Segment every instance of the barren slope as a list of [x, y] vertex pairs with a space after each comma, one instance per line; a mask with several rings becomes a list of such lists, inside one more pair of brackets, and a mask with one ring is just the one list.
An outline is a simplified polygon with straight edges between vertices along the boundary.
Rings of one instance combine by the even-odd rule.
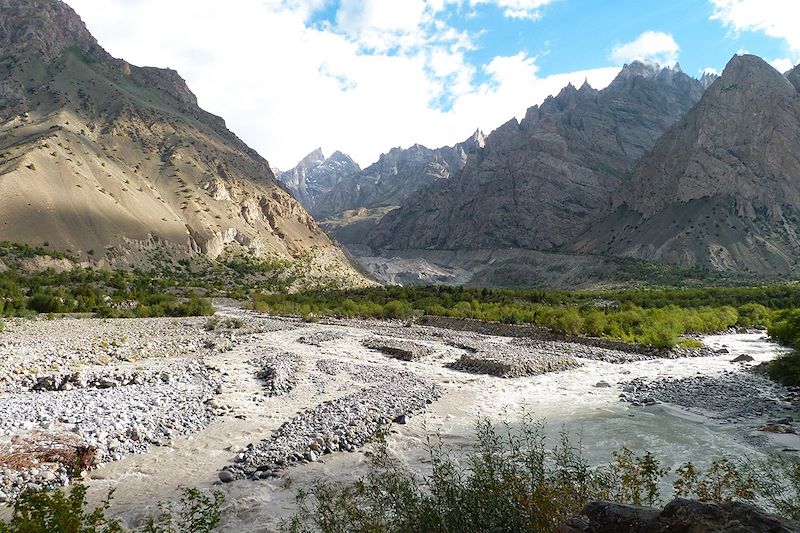
[[291, 195], [276, 181], [267, 162], [226, 128], [223, 120], [200, 109], [193, 94], [175, 71], [133, 66], [109, 56], [96, 42], [73, 11], [59, 0], [22, 0], [0, 12], [0, 239], [50, 245], [99, 262], [138, 263], [145, 261], [145, 251], [157, 245], [173, 251], [175, 258], [201, 252], [214, 259], [225, 251], [275, 255], [288, 258], [311, 253], [351, 268], [344, 257]]

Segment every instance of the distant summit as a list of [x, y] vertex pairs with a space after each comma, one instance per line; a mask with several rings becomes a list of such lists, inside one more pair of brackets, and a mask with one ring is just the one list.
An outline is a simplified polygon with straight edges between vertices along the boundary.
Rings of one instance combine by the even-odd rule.
[[278, 179], [288, 187], [305, 208], [314, 213], [319, 202], [344, 178], [360, 171], [360, 166], [344, 153], [337, 151], [329, 158], [325, 157], [321, 149], [317, 148], [306, 156], [292, 169], [278, 174]]

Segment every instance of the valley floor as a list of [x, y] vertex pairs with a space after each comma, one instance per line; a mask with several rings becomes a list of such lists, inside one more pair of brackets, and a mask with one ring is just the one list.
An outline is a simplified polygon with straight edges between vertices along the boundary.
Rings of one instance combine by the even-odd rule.
[[[782, 350], [760, 333], [719, 335], [703, 339], [714, 355], [688, 358], [658, 358], [577, 344], [503, 337], [386, 321], [332, 320], [316, 323], [261, 315], [221, 303], [217, 318], [100, 320], [96, 319], [11, 320], [0, 337], [0, 498], [10, 498], [27, 484], [57, 485], [67, 476], [66, 466], [89, 445], [101, 466], [88, 474], [91, 500], [98, 503], [112, 487], [116, 491], [111, 512], [130, 525], [157, 511], [156, 502], [177, 499], [183, 487], [218, 488], [225, 493], [223, 531], [272, 531], [295, 510], [295, 492], [321, 477], [350, 480], [366, 471], [363, 443], [382, 427], [390, 427], [388, 445], [413, 468], [425, 471], [425, 444], [430, 436], [456, 448], [470, 444], [475, 420], [481, 415], [515, 424], [525, 413], [546, 421], [549, 435], [563, 429], [579, 437], [589, 462], [604, 462], [621, 446], [654, 452], [669, 468], [688, 460], [703, 464], [723, 455], [741, 455], [800, 449], [792, 424], [798, 412], [798, 395], [748, 370], [752, 366], [775, 357]], [[743, 353], [753, 361], [731, 362]]]

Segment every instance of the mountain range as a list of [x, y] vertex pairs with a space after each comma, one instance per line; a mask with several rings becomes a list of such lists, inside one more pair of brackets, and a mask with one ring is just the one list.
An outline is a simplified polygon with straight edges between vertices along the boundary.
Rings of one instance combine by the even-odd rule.
[[[407, 149], [395, 148], [380, 156], [377, 162], [362, 170], [346, 155], [336, 151], [330, 159], [325, 159], [320, 150], [316, 150], [307, 156], [292, 170], [278, 174], [278, 178], [295, 194], [314, 217], [340, 242], [352, 245], [362, 243], [365, 234], [389, 212], [404, 203], [410, 195], [459, 173], [466, 163], [468, 155], [484, 146], [484, 134], [477, 129], [468, 139], [455, 145], [431, 149], [417, 143]], [[348, 160], [352, 165], [332, 165], [331, 160]], [[313, 194], [305, 194], [303, 190], [314, 190]], [[302, 181], [299, 176], [307, 176]]]
[[[585, 84], [579, 88], [568, 85], [560, 93], [529, 109], [521, 122], [513, 118], [467, 149], [460, 165], [449, 167], [448, 179], [421, 180], [422, 171], [411, 169], [412, 177], [403, 176], [406, 193], [389, 201], [370, 202], [358, 185], [365, 171], [340, 180], [334, 202], [324, 200], [323, 220], [347, 219], [329, 229], [377, 276], [387, 281], [510, 284], [575, 283], [583, 270], [594, 283], [608, 276], [625, 276], [624, 259], [661, 263], [680, 269], [750, 276], [795, 276], [800, 248], [797, 226], [800, 195], [799, 66], [783, 75], [757, 56], [734, 55], [720, 77], [708, 73], [698, 80], [683, 73], [678, 65], [669, 69], [641, 62], [625, 65], [609, 86], [598, 91]], [[353, 213], [367, 209], [386, 208], [361, 226], [352, 223]]]
[[109, 55], [91, 35], [75, 12], [60, 0], [20, 0], [0, 12], [0, 239], [49, 246], [101, 266], [150, 265], [166, 258], [201, 257], [212, 260], [240, 254], [292, 258], [313, 255], [361, 280], [340, 244], [377, 278], [388, 282], [574, 286], [641, 279], [645, 271], [687, 276], [796, 277], [800, 256], [800, 66], [782, 74], [756, 55], [734, 55], [720, 76], [690, 77], [677, 66], [666, 68], [638, 61], [624, 66], [608, 87], [570, 86], [485, 135], [479, 130], [461, 143], [433, 149], [417, 144], [390, 150], [364, 169], [341, 151], [327, 157], [316, 148], [291, 170], [274, 173], [267, 161], [227, 129], [224, 120], [203, 110], [184, 81], [174, 70], [135, 66]]
[[650, 153], [639, 161], [626, 186], [617, 193], [612, 213], [599, 221], [572, 246], [576, 251], [635, 257], [685, 266], [698, 266], [714, 270], [779, 275], [794, 273], [800, 260], [800, 99], [800, 66], [783, 75], [755, 55], [734, 56], [719, 78], [711, 85], [697, 105], [659, 139]]

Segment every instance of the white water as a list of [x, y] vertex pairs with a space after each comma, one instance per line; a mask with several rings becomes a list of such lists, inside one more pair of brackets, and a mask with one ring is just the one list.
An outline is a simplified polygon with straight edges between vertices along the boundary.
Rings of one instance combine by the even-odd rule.
[[[420, 467], [424, 455], [423, 444], [428, 436], [439, 434], [445, 443], [457, 447], [471, 443], [474, 421], [481, 415], [515, 422], [524, 411], [547, 422], [547, 432], [556, 435], [563, 427], [572, 434], [580, 434], [585, 457], [592, 463], [608, 462], [611, 452], [625, 446], [637, 451], [650, 450], [670, 468], [689, 460], [702, 464], [724, 455], [761, 454], [770, 448], [755, 446], [746, 438], [753, 428], [717, 422], [698, 414], [663, 405], [637, 409], [619, 401], [617, 384], [634, 378], [683, 377], [718, 374], [740, 368], [729, 361], [743, 352], [755, 358], [754, 364], [773, 358], [783, 350], [759, 334], [712, 336], [704, 340], [713, 349], [726, 345], [730, 353], [704, 358], [644, 361], [620, 365], [591, 361], [574, 370], [521, 379], [505, 379], [459, 373], [434, 364], [390, 362], [398, 368], [408, 368], [442, 382], [446, 392], [443, 398], [404, 426], [395, 426], [389, 441], [391, 449], [405, 459], [412, 468]], [[143, 511], [152, 512], [155, 501], [176, 499], [182, 486], [210, 487], [216, 478], [216, 471], [246, 444], [264, 438], [295, 412], [346, 391], [346, 385], [319, 398], [314, 389], [301, 383], [291, 395], [253, 406], [248, 403], [249, 387], [231, 397], [231, 401], [239, 402], [246, 421], [228, 416], [191, 438], [175, 440], [173, 446], [155, 449], [146, 455], [132, 456], [98, 470], [91, 485], [92, 499], [99, 499], [109, 487], [116, 487], [114, 512], [133, 525], [141, 514], [143, 501], [150, 505]], [[273, 531], [280, 518], [293, 514], [295, 490], [321, 477], [349, 480], [365, 471], [363, 453], [324, 455], [325, 462], [289, 469], [290, 488], [286, 479], [254, 482], [242, 481], [220, 486], [226, 496], [224, 531]], [[296, 330], [261, 334], [261, 342], [280, 349], [289, 349], [311, 360], [322, 352], [349, 360], [373, 360], [386, 364], [387, 359], [366, 350], [357, 342], [366, 332], [358, 328], [341, 328], [346, 337], [323, 350], [295, 343], [298, 336], [333, 327], [316, 325]], [[228, 364], [252, 356], [252, 352], [244, 348], [226, 355]], [[788, 444], [800, 449], [800, 442], [775, 442], [775, 448]], [[612, 388], [595, 388], [600, 379], [609, 383]]]

